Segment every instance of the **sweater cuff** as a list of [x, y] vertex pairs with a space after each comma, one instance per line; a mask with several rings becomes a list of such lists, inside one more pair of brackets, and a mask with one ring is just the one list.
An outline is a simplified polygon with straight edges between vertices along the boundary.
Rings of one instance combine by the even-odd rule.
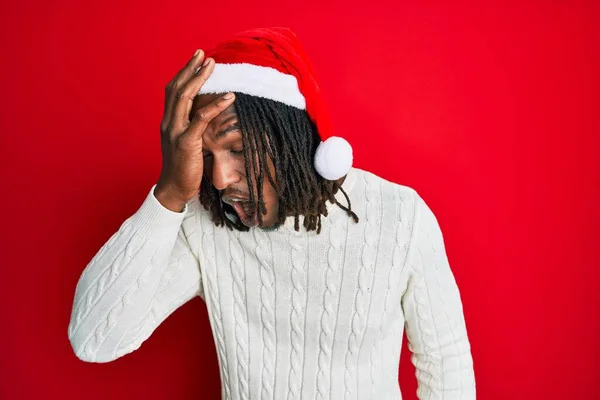
[[154, 195], [156, 184], [153, 185], [146, 198], [139, 209], [132, 217], [131, 223], [134, 230], [144, 237], [148, 238], [153, 237], [162, 237], [172, 230], [175, 234], [180, 228], [184, 218], [188, 210], [188, 204], [186, 203], [182, 212], [175, 212], [168, 209], [161, 204]]

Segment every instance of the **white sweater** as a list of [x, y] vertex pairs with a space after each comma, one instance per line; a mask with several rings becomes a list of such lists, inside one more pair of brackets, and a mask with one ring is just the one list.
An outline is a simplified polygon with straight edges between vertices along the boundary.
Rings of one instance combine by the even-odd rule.
[[[171, 313], [197, 295], [206, 302], [220, 367], [223, 399], [402, 399], [397, 379], [403, 331], [405, 326], [417, 373], [419, 399], [475, 399], [475, 385], [472, 360], [459, 293], [446, 256], [442, 234], [434, 214], [414, 189], [387, 181], [363, 170], [352, 169], [343, 185], [360, 220], [357, 224], [344, 211], [328, 202], [329, 216], [323, 219], [321, 234], [294, 231], [293, 216], [277, 231], [266, 232], [256, 228], [244, 233], [214, 226], [197, 198], [189, 202], [182, 214], [165, 209], [155, 198], [152, 189], [138, 211], [124, 222], [86, 267], [77, 285], [68, 334], [77, 357], [88, 362], [108, 362], [136, 350]], [[338, 193], [341, 203], [346, 204], [342, 194]]]

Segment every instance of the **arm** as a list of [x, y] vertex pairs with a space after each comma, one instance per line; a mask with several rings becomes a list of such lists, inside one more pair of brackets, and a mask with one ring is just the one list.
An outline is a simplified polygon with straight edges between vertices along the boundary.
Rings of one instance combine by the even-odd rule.
[[182, 229], [189, 201], [196, 197], [200, 188], [203, 172], [203, 134], [210, 121], [233, 104], [235, 97], [232, 93], [226, 94], [190, 114], [193, 100], [214, 69], [215, 61], [207, 57], [198, 49], [185, 66], [167, 85], [165, 95], [165, 107], [161, 127], [162, 170], [157, 184], [153, 187], [140, 209], [130, 217], [100, 250], [84, 270], [77, 285], [68, 335], [76, 355], [84, 361], [105, 362], [113, 360], [137, 349], [163, 320], [176, 309], [196, 295], [202, 295], [199, 261], [194, 258]]
[[421, 399], [470, 399], [475, 399], [475, 383], [472, 359], [459, 291], [450, 267], [445, 250], [443, 238], [438, 222], [432, 211], [418, 194], [416, 194], [412, 237], [406, 263], [410, 273], [407, 289], [401, 301], [406, 320], [406, 330], [410, 349], [413, 353], [411, 360], [415, 366], [418, 385], [417, 395]]
[[74, 352], [81, 360], [91, 362], [106, 362], [114, 360], [137, 349], [166, 318], [179, 307], [197, 295], [202, 295], [201, 278], [198, 261], [193, 255], [181, 228], [187, 209], [187, 204], [181, 213], [171, 211], [161, 205], [154, 195], [154, 186], [138, 211], [123, 223], [120, 228], [97, 253], [84, 270], [77, 285], [68, 333]]

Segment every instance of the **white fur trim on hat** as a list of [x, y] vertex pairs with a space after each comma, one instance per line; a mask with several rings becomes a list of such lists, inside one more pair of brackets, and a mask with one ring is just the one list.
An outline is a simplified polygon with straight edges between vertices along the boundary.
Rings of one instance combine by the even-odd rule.
[[351, 169], [353, 161], [353, 154], [351, 145], [343, 138], [334, 136], [320, 143], [315, 153], [314, 164], [315, 168], [319, 175], [328, 180], [336, 180], [346, 175]]
[[295, 76], [289, 74], [285, 74], [273, 68], [254, 65], [246, 63], [232, 64], [222, 64], [216, 63], [212, 73], [200, 90], [198, 94], [204, 94], [234, 92], [238, 92], [246, 94], [265, 98], [273, 100], [304, 110], [306, 109], [306, 101], [299, 89], [297, 80]]

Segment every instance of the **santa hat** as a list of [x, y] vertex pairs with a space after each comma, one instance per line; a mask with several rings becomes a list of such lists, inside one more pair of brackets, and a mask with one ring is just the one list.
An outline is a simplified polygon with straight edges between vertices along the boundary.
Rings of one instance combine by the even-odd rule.
[[345, 139], [332, 135], [332, 128], [326, 106], [312, 68], [295, 34], [288, 28], [262, 28], [242, 32], [230, 39], [219, 44], [205, 55], [215, 60], [214, 70], [198, 94], [237, 92], [274, 100], [299, 109], [306, 110], [310, 118], [316, 126], [321, 142], [315, 153], [314, 166], [319, 175], [328, 180], [336, 180], [346, 175], [352, 166], [352, 148]]

